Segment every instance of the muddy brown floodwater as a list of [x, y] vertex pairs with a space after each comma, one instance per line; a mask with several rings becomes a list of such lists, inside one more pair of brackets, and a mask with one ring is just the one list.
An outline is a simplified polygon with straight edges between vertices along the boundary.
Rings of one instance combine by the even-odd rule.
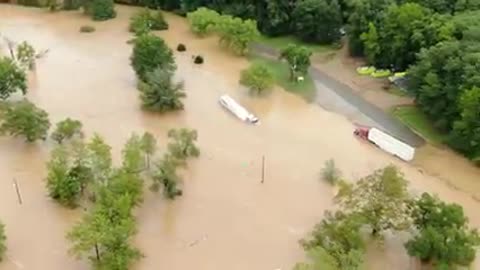
[[[161, 195], [148, 192], [142, 206], [137, 212], [139, 231], [135, 243], [147, 255], [134, 268], [143, 270], [166, 269], [174, 270], [195, 269], [269, 270], [274, 269], [289, 269], [305, 256], [297, 241], [308, 233], [321, 218], [323, 211], [332, 207], [333, 190], [319, 179], [319, 171], [326, 159], [334, 158], [347, 178], [355, 179], [392, 162], [401, 168], [411, 182], [411, 188], [416, 192], [424, 190], [437, 194], [446, 200], [462, 204], [475, 227], [480, 225], [479, 204], [461, 191], [452, 189], [434, 177], [423, 174], [416, 169], [352, 137], [353, 125], [344, 118], [303, 102], [299, 98], [277, 88], [265, 98], [251, 98], [237, 82], [240, 70], [248, 65], [245, 59], [233, 57], [219, 48], [213, 38], [197, 40], [189, 33], [184, 21], [180, 17], [167, 16], [171, 30], [160, 33], [172, 47], [181, 42], [187, 45], [188, 53], [176, 54], [178, 79], [184, 79], [188, 96], [185, 101], [185, 111], [162, 116], [140, 111], [134, 74], [129, 64], [131, 46], [126, 43], [131, 37], [127, 31], [128, 17], [137, 9], [129, 7], [118, 7], [118, 18], [106, 22], [94, 23], [78, 12], [50, 12], [0, 4], [0, 32], [15, 41], [27, 40], [37, 48], [51, 50], [46, 56], [38, 61], [36, 73], [31, 75], [28, 98], [49, 112], [52, 122], [67, 117], [77, 118], [83, 122], [87, 133], [99, 132], [111, 144], [117, 157], [122, 144], [132, 132], [151, 131], [163, 146], [166, 142], [165, 133], [170, 128], [187, 126], [198, 130], [201, 157], [191, 162], [184, 176], [184, 196], [172, 202], [165, 201]], [[50, 147], [49, 143], [26, 144], [22, 140], [5, 137], [0, 139], [0, 219], [5, 223], [8, 236], [8, 258], [0, 264], [0, 270], [23, 269], [75, 270], [89, 269], [87, 262], [75, 260], [67, 255], [68, 244], [64, 238], [65, 232], [81, 214], [81, 210], [64, 210], [48, 199], [44, 186], [45, 165]], [[385, 251], [372, 249], [368, 256], [368, 269], [409, 270], [410, 261], [403, 250], [400, 240], [387, 238]], [[263, 123], [259, 126], [248, 126], [222, 110], [216, 101], [223, 92], [232, 95], [258, 115]], [[207, 61], [202, 67], [191, 64], [191, 54], [202, 54]], [[94, 25], [98, 31], [90, 34], [80, 34], [78, 28], [86, 24]], [[19, 205], [12, 180], [18, 180], [24, 204]], [[264, 154], [266, 158], [266, 182], [261, 184], [261, 161]]]

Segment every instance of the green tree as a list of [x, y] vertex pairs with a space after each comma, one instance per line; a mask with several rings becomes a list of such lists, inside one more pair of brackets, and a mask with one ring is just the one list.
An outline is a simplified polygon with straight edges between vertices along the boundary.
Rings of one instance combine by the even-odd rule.
[[169, 139], [170, 137], [174, 141], [168, 144], [168, 149], [172, 156], [177, 160], [184, 161], [190, 157], [198, 157], [200, 154], [200, 150], [195, 144], [198, 137], [198, 134], [196, 130], [192, 130], [184, 128], [179, 129], [173, 129], [169, 130], [168, 135]]
[[189, 22], [191, 31], [199, 36], [204, 36], [212, 32], [218, 23], [220, 19], [220, 14], [217, 12], [204, 7], [201, 7], [194, 11], [187, 14], [187, 18]]
[[148, 170], [150, 167], [150, 163], [151, 157], [155, 154], [157, 146], [157, 142], [155, 138], [152, 133], [146, 132], [142, 136], [141, 140], [142, 144], [141, 146], [146, 156], [146, 165]]
[[83, 4], [84, 4], [84, 9], [86, 14], [90, 15], [93, 20], [98, 21], [102, 21], [111, 19], [116, 17], [116, 13], [113, 0], [85, 0]]
[[461, 118], [454, 122], [450, 143], [455, 146], [455, 148], [468, 155], [473, 160], [477, 162], [480, 161], [480, 124], [477, 119], [480, 119], [480, 87], [475, 87], [462, 93], [459, 99], [459, 105], [461, 112]]
[[257, 19], [259, 27], [262, 33], [264, 33], [268, 35], [275, 36], [291, 33], [291, 26], [292, 14], [294, 7], [294, 2], [289, 1], [277, 0], [266, 0], [264, 1], [257, 1]]
[[316, 247], [307, 251], [307, 256], [310, 262], [308, 263], [299, 263], [295, 265], [294, 270], [342, 270], [337, 267], [337, 263], [334, 257], [327, 252], [324, 248], [320, 247]]
[[24, 136], [27, 142], [33, 142], [40, 139], [44, 140], [47, 138], [47, 134], [50, 124], [47, 112], [37, 107], [32, 103], [27, 100], [23, 100], [12, 104], [8, 104], [3, 114], [3, 119], [0, 120], [0, 134], [7, 134], [15, 137], [20, 136]]
[[341, 36], [340, 29], [342, 26], [342, 16], [340, 6], [336, 0], [301, 0], [296, 3], [296, 6], [292, 14], [292, 18], [294, 19], [295, 29], [295, 34], [303, 40], [310, 42], [315, 42], [329, 44], [339, 41]]
[[242, 71], [241, 74], [240, 83], [244, 85], [249, 88], [252, 93], [259, 94], [266, 90], [270, 89], [274, 86], [275, 80], [273, 72], [265, 65], [255, 63], [248, 68]]
[[7, 250], [6, 243], [5, 225], [4, 224], [0, 222], [0, 261], [2, 261], [4, 257], [6, 250]]
[[55, 141], [60, 144], [66, 140], [76, 137], [82, 138], [83, 137], [82, 126], [83, 126], [81, 122], [77, 120], [74, 120], [70, 118], [66, 118], [56, 124], [56, 128], [51, 135], [51, 138]]
[[173, 83], [172, 72], [157, 67], [153, 72], [148, 73], [146, 77], [146, 82], [140, 82], [139, 86], [140, 94], [140, 98], [142, 101], [142, 107], [147, 110], [159, 112], [165, 112], [175, 110], [183, 110], [184, 106], [181, 99], [186, 97], [184, 90], [184, 86], [183, 82]]
[[47, 176], [47, 188], [50, 197], [57, 201], [61, 204], [69, 207], [73, 207], [77, 206], [79, 200], [84, 186], [85, 186], [87, 180], [78, 173], [78, 169], [72, 169], [70, 163], [68, 151], [65, 147], [60, 146], [52, 151], [50, 160], [47, 164], [48, 175]]
[[107, 183], [112, 171], [112, 166], [111, 147], [107, 144], [105, 142], [101, 136], [95, 133], [90, 141], [86, 146], [86, 154], [88, 162], [88, 166], [91, 170], [92, 174], [92, 179], [94, 183], [100, 183], [104, 185]]
[[16, 58], [23, 66], [29, 68], [29, 69], [33, 69], [35, 65], [35, 49], [30, 44], [25, 41], [24, 41], [19, 45], [17, 47]]
[[126, 172], [131, 173], [139, 173], [143, 171], [146, 167], [143, 149], [143, 143], [140, 137], [136, 134], [132, 134], [132, 135], [128, 140], [124, 146], [122, 152], [123, 160], [122, 167]]
[[398, 230], [402, 230], [409, 227], [409, 209], [408, 205], [410, 198], [407, 188], [408, 183], [404, 178], [403, 174], [394, 166], [388, 166], [383, 169], [374, 171], [374, 173], [359, 180], [353, 185], [343, 185], [336, 199], [342, 209], [346, 213], [357, 214], [363, 218], [365, 223], [369, 225], [372, 231], [372, 235], [377, 236], [382, 232], [389, 229]]
[[311, 64], [310, 59], [312, 52], [307, 48], [303, 46], [292, 44], [290, 44], [282, 50], [280, 54], [280, 59], [286, 60], [289, 65], [290, 69], [290, 80], [295, 81], [298, 75], [299, 74], [303, 75], [307, 74], [309, 68]]
[[158, 10], [152, 12], [147, 8], [135, 14], [130, 18], [129, 31], [134, 33], [138, 36], [146, 34], [151, 30], [164, 30], [168, 29], [168, 24], [165, 20], [162, 13]]
[[368, 30], [368, 32], [366, 32], [361, 35], [361, 39], [364, 43], [364, 53], [369, 63], [376, 63], [376, 57], [380, 54], [381, 50], [379, 43], [379, 39], [376, 27], [373, 23], [369, 23]]
[[475, 258], [476, 248], [480, 243], [480, 237], [477, 230], [468, 229], [467, 218], [464, 216], [463, 209], [460, 205], [452, 204], [448, 204], [424, 192], [422, 196], [415, 201], [413, 214], [414, 224], [418, 232], [414, 237], [405, 244], [408, 254], [418, 258], [425, 263], [433, 263], [437, 269], [453, 269], [457, 266], [468, 266]]
[[165, 154], [164, 156], [157, 165], [152, 177], [153, 183], [150, 188], [155, 192], [159, 190], [162, 185], [163, 189], [163, 193], [166, 198], [170, 199], [174, 199], [178, 196], [181, 196], [183, 192], [178, 186], [180, 179], [176, 171], [179, 165], [179, 161], [176, 158], [169, 154]]
[[20, 91], [25, 96], [27, 89], [26, 75], [24, 71], [14, 63], [14, 61], [7, 57], [0, 57], [0, 99], [6, 100], [11, 94]]
[[171, 49], [166, 44], [162, 38], [149, 34], [138, 37], [135, 41], [133, 51], [131, 58], [131, 64], [141, 82], [146, 80], [147, 73], [154, 71], [155, 69], [159, 68], [165, 71], [172, 72], [176, 70], [176, 67]]
[[256, 21], [249, 19], [246, 20], [228, 15], [222, 15], [218, 21], [216, 28], [220, 38], [219, 40], [219, 44], [231, 50], [236, 54], [240, 55], [244, 55], [248, 52], [249, 44], [261, 35], [258, 31]]
[[333, 185], [338, 183], [341, 179], [341, 171], [336, 167], [334, 159], [330, 159], [325, 162], [325, 163], [323, 168], [321, 172], [321, 175], [322, 179]]
[[309, 239], [301, 241], [302, 246], [308, 251], [320, 248], [328, 254], [330, 255], [331, 259], [329, 259], [334, 267], [333, 269], [343, 270], [350, 269], [358, 269], [363, 262], [364, 243], [360, 233], [360, 230], [362, 223], [358, 216], [354, 215], [348, 215], [341, 212], [332, 213], [327, 211], [325, 213], [325, 217], [320, 224], [316, 225]]

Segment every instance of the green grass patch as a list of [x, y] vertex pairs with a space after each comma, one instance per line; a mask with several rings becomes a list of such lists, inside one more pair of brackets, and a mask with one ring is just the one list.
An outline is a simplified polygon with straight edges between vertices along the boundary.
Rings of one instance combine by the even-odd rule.
[[258, 43], [263, 44], [276, 49], [280, 50], [284, 48], [291, 43], [305, 46], [315, 53], [322, 53], [331, 51], [337, 49], [332, 45], [324, 45], [309, 43], [304, 42], [292, 36], [269, 37], [263, 35], [258, 39]]
[[396, 117], [402, 122], [410, 128], [415, 131], [420, 135], [426, 140], [431, 143], [436, 144], [442, 144], [447, 137], [435, 129], [431, 122], [421, 110], [414, 106], [400, 106], [392, 109], [392, 114]]
[[395, 95], [402, 97], [408, 97], [409, 95], [407, 91], [402, 90], [396, 86], [395, 85], [391, 85], [388, 89], [387, 91], [392, 94]]
[[249, 60], [253, 63], [257, 63], [262, 64], [266, 66], [271, 70], [274, 75], [275, 81], [276, 84], [288, 91], [299, 95], [304, 98], [307, 102], [311, 102], [314, 100], [316, 92], [316, 88], [313, 80], [310, 75], [305, 76], [303, 82], [294, 82], [290, 81], [289, 77], [290, 75], [287, 63], [278, 60], [270, 59], [258, 56], [252, 56]]

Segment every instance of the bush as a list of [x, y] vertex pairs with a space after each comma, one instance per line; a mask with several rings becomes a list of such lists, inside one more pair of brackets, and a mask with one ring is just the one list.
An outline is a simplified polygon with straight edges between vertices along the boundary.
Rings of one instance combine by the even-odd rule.
[[259, 94], [265, 90], [272, 88], [274, 84], [274, 75], [267, 66], [260, 64], [252, 64], [249, 68], [242, 71], [241, 74], [240, 83], [246, 86], [254, 93]]
[[244, 20], [240, 18], [234, 17], [227, 15], [223, 15], [219, 20], [217, 24], [216, 29], [220, 37], [219, 41], [220, 45], [224, 46], [232, 51], [238, 55], [245, 55], [248, 51], [249, 46], [251, 42], [260, 36], [260, 34], [258, 30], [256, 21], [250, 19]]
[[192, 32], [199, 36], [204, 36], [211, 33], [220, 18], [220, 14], [216, 11], [201, 7], [195, 11], [187, 14], [187, 18], [190, 24], [190, 28]]
[[85, 12], [91, 16], [93, 20], [98, 21], [102, 21], [114, 18], [116, 17], [116, 12], [114, 8], [114, 4], [113, 0], [88, 0], [90, 1], [86, 2], [84, 8], [85, 8]]
[[14, 61], [7, 57], [0, 57], [0, 99], [6, 99], [12, 94], [20, 90], [25, 96], [27, 90], [26, 75], [24, 71], [17, 65], [16, 65]]
[[168, 29], [168, 25], [163, 16], [162, 11], [155, 11], [152, 13], [148, 8], [139, 12], [131, 17], [130, 20], [129, 31], [134, 33], [139, 36], [140, 35], [148, 33], [151, 30], [164, 30]]
[[96, 30], [95, 27], [87, 25], [83, 25], [85, 26], [81, 26], [79, 31], [82, 33], [90, 33], [95, 31]]
[[180, 43], [179, 45], [178, 43], [177, 50], [178, 52], [182, 52], [186, 51], [186, 46], [184, 44]]
[[5, 227], [3, 223], [0, 223], [0, 261], [2, 261], [5, 253], [7, 249], [5, 241], [6, 243]]
[[174, 83], [172, 79], [172, 74], [168, 71], [157, 68], [152, 72], [147, 74], [147, 78], [146, 82], [141, 82], [139, 89], [141, 92], [140, 96], [145, 109], [158, 112], [164, 112], [174, 110], [182, 110], [184, 106], [181, 99], [187, 96], [183, 90], [183, 83]]
[[162, 38], [149, 34], [138, 37], [135, 41], [133, 51], [131, 58], [131, 64], [137, 75], [140, 80], [145, 81], [147, 73], [154, 71], [157, 68], [163, 69], [167, 71], [172, 72], [176, 70], [176, 66], [174, 62], [173, 54], [169, 47], [167, 46]]
[[336, 167], [335, 163], [336, 162], [332, 159], [326, 161], [324, 167], [321, 172], [322, 179], [333, 185], [337, 183], [340, 179], [341, 174], [340, 170]]
[[32, 45], [31, 45], [25, 41], [22, 42], [22, 43], [17, 46], [16, 55], [16, 57], [21, 66], [25, 68], [33, 69], [35, 65], [35, 50]]
[[60, 144], [66, 139], [70, 139], [74, 137], [74, 136], [83, 137], [82, 127], [82, 123], [81, 122], [77, 120], [73, 120], [69, 118], [66, 118], [66, 119], [57, 123], [55, 131], [51, 134], [51, 138]]
[[203, 57], [199, 55], [200, 56], [195, 56], [194, 59], [194, 63], [197, 64], [202, 64], [204, 63], [204, 59]]
[[0, 134], [8, 134], [15, 137], [18, 136], [24, 136], [29, 143], [39, 139], [45, 140], [47, 138], [47, 134], [50, 124], [47, 112], [37, 107], [32, 103], [27, 100], [22, 101], [8, 105], [3, 115], [2, 121], [0, 121]]
[[63, 3], [63, 9], [66, 10], [76, 10], [80, 8], [81, 6], [81, 0], [64, 0]]

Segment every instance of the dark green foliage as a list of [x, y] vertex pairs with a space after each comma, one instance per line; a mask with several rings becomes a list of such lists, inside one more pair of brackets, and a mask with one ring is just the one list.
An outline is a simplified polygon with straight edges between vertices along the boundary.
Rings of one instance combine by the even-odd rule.
[[137, 75], [140, 80], [145, 81], [147, 73], [151, 72], [158, 68], [159, 68], [167, 72], [172, 72], [176, 70], [176, 66], [174, 62], [172, 51], [166, 44], [162, 38], [149, 34], [138, 37], [135, 41], [133, 51], [131, 58], [131, 64]]
[[63, 7], [61, 7], [65, 10], [76, 10], [80, 8], [82, 4], [81, 0], [63, 0]]
[[5, 57], [0, 57], [0, 99], [7, 99], [10, 95], [19, 91], [25, 96], [27, 90], [27, 86], [26, 75], [24, 71], [9, 58]]
[[170, 137], [174, 141], [168, 144], [168, 149], [172, 156], [177, 159], [181, 161], [185, 161], [187, 159], [191, 157], [197, 157], [201, 154], [199, 150], [195, 143], [197, 141], [198, 135], [196, 130], [192, 130], [184, 128], [179, 129], [175, 129], [169, 130], [168, 135], [169, 139]]
[[414, 2], [419, 4], [436, 12], [441, 13], [445, 13], [453, 15], [458, 12], [469, 10], [476, 10], [480, 8], [480, 2], [476, 0], [412, 0], [409, 2]]
[[362, 264], [363, 260], [364, 243], [360, 233], [361, 223], [357, 216], [353, 215], [346, 215], [340, 211], [333, 214], [327, 211], [324, 218], [321, 223], [316, 226], [309, 239], [301, 241], [302, 246], [307, 250], [313, 250], [320, 248], [328, 254], [330, 255], [334, 262], [335, 269], [357, 269]]
[[82, 136], [83, 138], [82, 126], [83, 126], [81, 122], [77, 120], [69, 119], [71, 118], [65, 118], [67, 119], [61, 121], [56, 124], [56, 128], [51, 135], [51, 138], [60, 144], [65, 140], [67, 139], [67, 140], [72, 138], [76, 136], [81, 138]]
[[257, 21], [259, 26], [259, 30], [263, 33], [272, 36], [276, 36], [291, 33], [291, 28], [292, 13], [294, 9], [294, 1], [272, 0], [267, 0], [263, 1], [257, 1]]
[[7, 134], [14, 137], [21, 136], [25, 137], [27, 142], [33, 142], [40, 139], [44, 140], [47, 138], [47, 134], [50, 124], [47, 112], [37, 107], [32, 103], [27, 100], [23, 100], [18, 102], [7, 105], [0, 120], [0, 134]]
[[5, 228], [4, 224], [0, 222], [0, 262], [3, 260], [4, 256], [5, 253], [7, 249], [6, 244], [6, 239]]
[[365, 46], [365, 53], [371, 64], [377, 67], [403, 71], [411, 64], [415, 63], [416, 59], [416, 54], [423, 48], [427, 48], [436, 44], [441, 41], [448, 40], [453, 38], [454, 27], [447, 17], [435, 14], [417, 4], [408, 3], [399, 6], [393, 5], [387, 9], [383, 18], [377, 25], [370, 25], [369, 30], [360, 36]]
[[308, 72], [308, 68], [309, 68], [311, 64], [310, 59], [312, 52], [306, 47], [293, 44], [290, 44], [280, 52], [280, 59], [284, 59], [288, 62], [290, 69], [290, 80], [295, 81], [298, 75], [304, 75]]
[[96, 30], [95, 27], [87, 25], [83, 25], [85, 26], [81, 26], [79, 30], [80, 32], [85, 33], [91, 33], [95, 31]]
[[204, 63], [204, 59], [203, 56], [198, 55], [194, 57], [194, 63], [197, 64], [202, 64]]
[[147, 74], [146, 82], [140, 82], [139, 88], [140, 92], [140, 97], [142, 101], [142, 107], [147, 110], [158, 112], [165, 112], [175, 110], [182, 110], [184, 107], [181, 99], [186, 97], [184, 90], [183, 82], [179, 82], [177, 83], [173, 82], [172, 74], [168, 71], [157, 68], [152, 72]]
[[17, 3], [20, 5], [35, 7], [41, 7], [43, 3], [41, 2], [43, 1], [37, 0], [17, 0]]
[[448, 204], [424, 192], [420, 198], [415, 201], [413, 214], [414, 220], [414, 224], [418, 232], [413, 239], [409, 240], [405, 245], [409, 255], [419, 258], [423, 262], [433, 263], [437, 269], [453, 269], [457, 266], [468, 266], [475, 258], [475, 249], [480, 243], [480, 238], [476, 230], [472, 230], [468, 228], [467, 219], [464, 215], [463, 209], [460, 205], [452, 204]]
[[180, 178], [177, 174], [178, 163], [177, 159], [167, 153], [162, 159], [156, 166], [156, 170], [153, 176], [153, 183], [151, 187], [152, 191], [157, 191], [163, 185], [163, 192], [165, 197], [169, 199], [174, 199], [174, 198], [183, 194], [181, 189], [179, 189], [178, 184]]
[[292, 15], [295, 27], [295, 34], [303, 40], [309, 42], [316, 42], [326, 44], [331, 44], [335, 42], [338, 42], [341, 36], [340, 31], [342, 24], [342, 17], [340, 7], [337, 0], [302, 0], [297, 3]]
[[116, 17], [116, 12], [114, 8], [114, 4], [113, 0], [86, 0], [84, 3], [84, 9], [86, 13], [90, 15], [93, 20], [98, 21], [102, 21], [111, 19]]
[[273, 72], [265, 65], [260, 64], [258, 63], [254, 63], [248, 69], [242, 70], [241, 74], [240, 83], [244, 85], [249, 88], [250, 92], [254, 94], [259, 94], [266, 90], [270, 89], [274, 86], [275, 80]]
[[220, 38], [219, 41], [220, 45], [224, 46], [232, 51], [236, 54], [241, 55], [245, 55], [248, 51], [250, 43], [254, 41], [260, 35], [258, 31], [256, 21], [250, 19], [244, 20], [240, 18], [227, 15], [222, 15], [215, 26], [215, 29], [218, 34]]
[[183, 52], [187, 50], [185, 45], [181, 43], [179, 45], [178, 43], [177, 50], [179, 52]]

